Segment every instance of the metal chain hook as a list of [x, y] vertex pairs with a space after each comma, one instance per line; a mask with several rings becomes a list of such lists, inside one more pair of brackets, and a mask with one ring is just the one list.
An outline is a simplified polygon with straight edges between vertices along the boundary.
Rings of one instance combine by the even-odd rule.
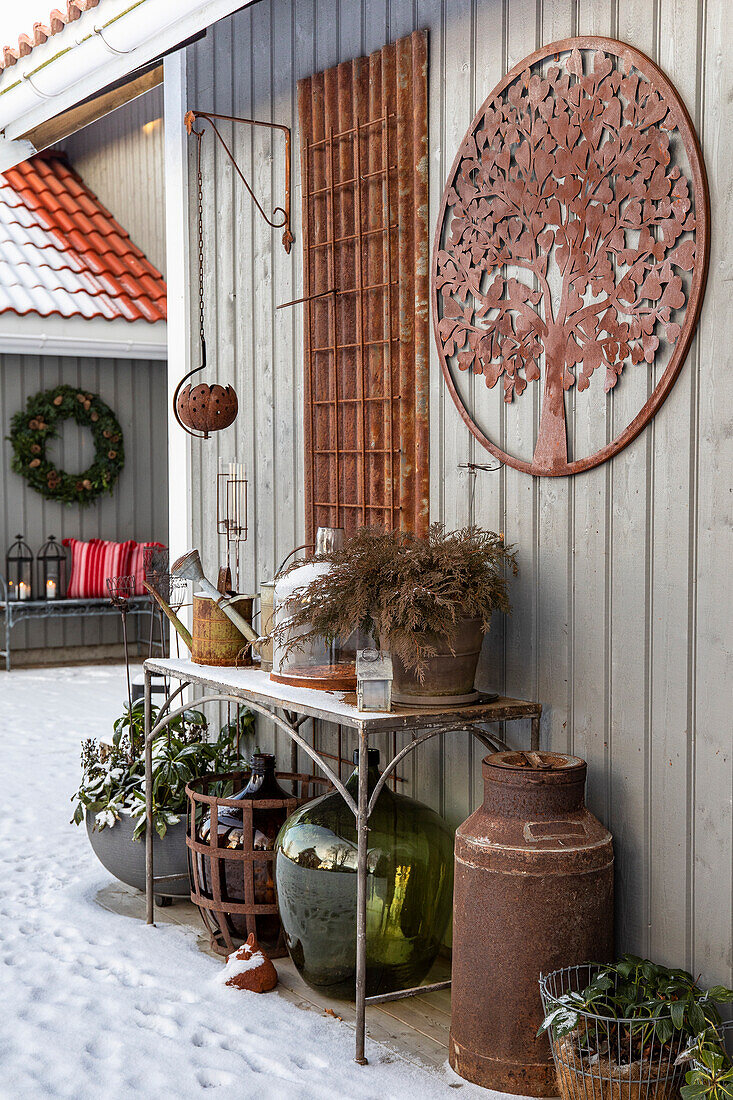
[[199, 324], [202, 366], [206, 365], [206, 348], [204, 318], [204, 253], [203, 230], [203, 188], [201, 158], [203, 131], [194, 131], [197, 138], [197, 182], [198, 204], [197, 214], [198, 226], [198, 258], [199, 304]]

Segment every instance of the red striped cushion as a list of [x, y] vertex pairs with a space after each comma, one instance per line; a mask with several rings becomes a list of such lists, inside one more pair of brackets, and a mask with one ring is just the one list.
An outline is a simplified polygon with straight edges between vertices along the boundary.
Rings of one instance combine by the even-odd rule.
[[121, 543], [95, 539], [85, 542], [72, 538], [65, 538], [62, 543], [70, 548], [72, 558], [70, 580], [67, 593], [67, 598], [92, 598], [105, 597], [109, 595], [106, 584], [107, 578], [125, 576], [132, 573], [132, 559], [137, 543], [133, 540]]
[[136, 577], [135, 590], [135, 595], [145, 595], [145, 590], [142, 583], [144, 578], [144, 557], [146, 548], [150, 548], [164, 550], [166, 545], [158, 542], [146, 542], [137, 544], [132, 556], [132, 560], [130, 572]]

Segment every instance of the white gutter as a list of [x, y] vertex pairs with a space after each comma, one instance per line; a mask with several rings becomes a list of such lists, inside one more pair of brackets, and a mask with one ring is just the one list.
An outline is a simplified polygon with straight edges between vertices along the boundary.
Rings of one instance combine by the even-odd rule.
[[74, 356], [84, 357], [138, 359], [164, 361], [167, 357], [167, 327], [164, 321], [150, 323], [143, 321], [130, 322], [123, 320], [108, 321], [102, 318], [64, 318], [57, 316], [42, 317], [34, 314], [21, 315], [5, 313], [0, 315], [0, 357], [4, 354]]
[[102, 0], [99, 6], [86, 12], [14, 65], [4, 70], [0, 79], [0, 173], [11, 167], [35, 151], [29, 142], [20, 140], [30, 130], [134, 71], [207, 27], [257, 0]]

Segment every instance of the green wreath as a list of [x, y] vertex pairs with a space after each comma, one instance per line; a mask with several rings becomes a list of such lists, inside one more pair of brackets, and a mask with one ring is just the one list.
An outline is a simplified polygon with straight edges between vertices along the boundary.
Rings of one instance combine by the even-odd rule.
[[[49, 500], [88, 505], [104, 492], [110, 493], [124, 465], [124, 453], [122, 429], [112, 410], [96, 395], [67, 385], [61, 385], [50, 390], [36, 394], [28, 399], [25, 411], [16, 413], [12, 418], [9, 439], [13, 450], [12, 469], [24, 477], [33, 489]], [[58, 436], [57, 424], [69, 417], [91, 430], [96, 452], [95, 459], [89, 468], [81, 473], [71, 474], [58, 469], [46, 458], [47, 441]]]

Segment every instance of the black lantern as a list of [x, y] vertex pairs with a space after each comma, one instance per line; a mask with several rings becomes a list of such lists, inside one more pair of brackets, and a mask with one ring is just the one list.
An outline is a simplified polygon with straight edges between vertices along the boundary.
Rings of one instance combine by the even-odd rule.
[[50, 535], [45, 543], [37, 554], [38, 574], [38, 598], [49, 600], [62, 599], [66, 596], [67, 584], [67, 557], [64, 547], [57, 542], [54, 535]]
[[33, 555], [28, 545], [24, 542], [22, 534], [17, 534], [16, 542], [11, 545], [6, 556], [7, 595], [9, 600], [30, 600], [32, 596]]

